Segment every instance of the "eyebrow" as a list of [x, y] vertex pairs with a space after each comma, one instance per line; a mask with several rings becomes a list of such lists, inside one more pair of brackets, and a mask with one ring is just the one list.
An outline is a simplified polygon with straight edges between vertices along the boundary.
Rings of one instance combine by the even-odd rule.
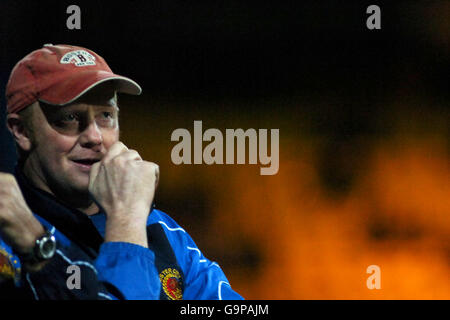
[[[40, 106], [43, 113], [48, 122], [52, 122], [57, 121], [59, 117], [63, 116], [68, 113], [75, 112], [80, 114], [85, 114], [89, 112], [88, 109], [78, 105], [61, 106], [57, 106], [44, 103], [40, 102]], [[100, 109], [98, 110], [93, 110], [94, 114], [98, 114], [96, 111], [100, 112], [104, 112], [105, 110], [112, 111], [115, 117], [118, 121], [119, 115], [119, 107], [116, 105], [99, 105], [95, 107]]]
[[[62, 112], [68, 110], [78, 110], [82, 108], [84, 112], [85, 107], [83, 105], [79, 105], [57, 106], [44, 103], [40, 103], [41, 108], [46, 110], [46, 111], [54, 113], [58, 112]], [[119, 107], [116, 105], [95, 105], [94, 109], [95, 108], [110, 108], [119, 110]]]

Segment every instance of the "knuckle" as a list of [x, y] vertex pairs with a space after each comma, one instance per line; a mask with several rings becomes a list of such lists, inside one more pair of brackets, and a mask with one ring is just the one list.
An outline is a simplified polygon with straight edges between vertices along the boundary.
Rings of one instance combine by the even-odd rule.
[[155, 164], [152, 162], [145, 161], [142, 163], [144, 163], [146, 167], [150, 170], [154, 170], [155, 168]]
[[5, 195], [9, 195], [14, 193], [16, 192], [14, 191], [18, 189], [17, 183], [14, 176], [12, 174], [6, 173], [1, 173], [0, 178], [0, 194]]
[[[106, 156], [99, 162], [98, 161], [99, 166], [104, 166], [110, 162], [111, 160], [111, 158]], [[97, 164], [96, 162], [95, 164]]]
[[120, 165], [124, 163], [124, 158], [122, 154], [121, 154], [111, 159], [111, 162], [116, 165]]
[[120, 150], [128, 150], [128, 149], [124, 143], [120, 141], [119, 141], [115, 144], [116, 145], [114, 146]]
[[92, 168], [91, 172], [93, 170], [97, 170], [102, 164], [102, 162], [97, 162], [93, 164], [91, 170]]
[[129, 157], [132, 158], [139, 157], [139, 153], [135, 150], [127, 150], [126, 152]]
[[0, 182], [1, 180], [2, 184], [7, 183], [13, 183], [15, 182], [15, 178], [12, 174], [8, 173], [0, 172]]
[[136, 157], [141, 158], [140, 154], [135, 150], [130, 150], [132, 154]]
[[144, 164], [145, 162], [147, 172], [152, 175], [157, 177], [159, 174], [159, 166], [156, 164], [152, 162], [146, 162], [145, 160]]

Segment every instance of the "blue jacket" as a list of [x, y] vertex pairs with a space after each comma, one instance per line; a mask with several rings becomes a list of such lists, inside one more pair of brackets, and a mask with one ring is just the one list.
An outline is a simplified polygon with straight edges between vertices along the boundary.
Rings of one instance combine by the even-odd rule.
[[[0, 298], [35, 299], [159, 299], [172, 300], [185, 299], [189, 300], [206, 299], [210, 300], [235, 299], [243, 299], [231, 287], [224, 273], [217, 263], [209, 260], [203, 255], [187, 232], [165, 213], [153, 207], [147, 222], [148, 248], [125, 242], [103, 242], [105, 229], [106, 215], [102, 212], [92, 216], [88, 216], [78, 210], [66, 207], [50, 194], [32, 187], [24, 176], [17, 169], [16, 178], [26, 201], [38, 220], [53, 233], [57, 241], [57, 250], [55, 255], [39, 272], [27, 273], [21, 269], [19, 259], [8, 245], [0, 238]], [[78, 287], [72, 284], [75, 272], [72, 266], [77, 266], [79, 276]]]

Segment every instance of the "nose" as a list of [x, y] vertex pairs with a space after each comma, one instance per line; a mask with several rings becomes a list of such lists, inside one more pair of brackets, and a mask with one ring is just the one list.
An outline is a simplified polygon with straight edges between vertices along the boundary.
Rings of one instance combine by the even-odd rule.
[[91, 148], [95, 146], [100, 146], [103, 142], [103, 137], [102, 133], [97, 124], [95, 121], [90, 121], [90, 122], [86, 127], [85, 129], [81, 134], [79, 139], [80, 145], [86, 148]]

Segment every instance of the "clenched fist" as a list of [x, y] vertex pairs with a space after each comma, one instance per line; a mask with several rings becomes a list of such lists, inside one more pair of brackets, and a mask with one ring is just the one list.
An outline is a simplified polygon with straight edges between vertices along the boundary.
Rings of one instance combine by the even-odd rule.
[[147, 247], [146, 223], [159, 179], [159, 168], [156, 164], [142, 160], [139, 154], [134, 150], [130, 150], [121, 142], [116, 142], [108, 151], [102, 160], [93, 165], [90, 172], [89, 191], [95, 200], [104, 210], [107, 216], [105, 235], [105, 241], [123, 241], [138, 244]]
[[27, 254], [33, 249], [36, 239], [43, 235], [45, 231], [42, 225], [34, 216], [25, 201], [14, 176], [7, 173], [0, 173], [0, 233], [2, 237], [12, 248], [18, 254]]

